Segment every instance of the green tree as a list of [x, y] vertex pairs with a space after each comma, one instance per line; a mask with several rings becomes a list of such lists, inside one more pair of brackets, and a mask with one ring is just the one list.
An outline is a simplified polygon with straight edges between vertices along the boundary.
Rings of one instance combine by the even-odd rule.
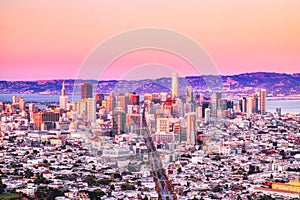
[[30, 169], [26, 169], [25, 173], [24, 177], [25, 175], [25, 178], [30, 178], [34, 175], [32, 171]]
[[182, 168], [180, 167], [178, 167], [177, 172], [179, 175], [182, 171]]
[[113, 191], [115, 190], [115, 186], [113, 184], [110, 186], [110, 190]]
[[0, 193], [1, 195], [6, 187], [6, 186], [7, 185], [3, 184], [2, 179], [0, 176]]
[[107, 194], [103, 191], [98, 189], [99, 190], [89, 191], [88, 193], [91, 200], [96, 200], [101, 199], [102, 195], [103, 196]]

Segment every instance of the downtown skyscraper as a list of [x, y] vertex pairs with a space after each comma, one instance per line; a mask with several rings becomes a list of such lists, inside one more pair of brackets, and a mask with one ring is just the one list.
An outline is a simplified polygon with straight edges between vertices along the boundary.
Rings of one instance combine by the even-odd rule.
[[261, 89], [260, 92], [260, 112], [263, 116], [266, 112], [266, 89]]
[[62, 87], [60, 99], [60, 108], [62, 109], [66, 109], [66, 106], [68, 102], [68, 96], [66, 96], [65, 90], [65, 86], [63, 81]]
[[88, 83], [84, 83], [81, 87], [81, 93], [82, 99], [93, 98], [93, 89], [92, 85]]
[[178, 96], [179, 91], [178, 86], [178, 73], [174, 72], [173, 71], [172, 78], [172, 82], [171, 95], [172, 99], [177, 98]]

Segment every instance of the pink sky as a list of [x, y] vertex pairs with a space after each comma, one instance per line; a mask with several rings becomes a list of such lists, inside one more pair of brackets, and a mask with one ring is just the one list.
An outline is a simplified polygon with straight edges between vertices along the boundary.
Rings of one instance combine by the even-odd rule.
[[[220, 0], [213, 1], [193, 0], [188, 3], [180, 0], [151, 1], [129, 0], [112, 0], [104, 2], [98, 0], [78, 1], [67, 1], [1, 0], [0, 5], [0, 80], [23, 80], [75, 78], [81, 65], [90, 52], [99, 44], [105, 40], [121, 32], [136, 28], [147, 27], [158, 27], [170, 29], [180, 32], [192, 38], [205, 48], [217, 66], [220, 74], [234, 74], [259, 71], [269, 71], [291, 73], [300, 72], [300, 25], [300, 0], [253, 0], [249, 1], [231, 0], [224, 1]], [[162, 62], [163, 65], [176, 66], [179, 71], [184, 62], [174, 58], [170, 55], [165, 55], [167, 62], [160, 59], [155, 59], [156, 52], [151, 56], [148, 51], [144, 51], [144, 56], [139, 53], [131, 54], [126, 58], [115, 63], [113, 68], [118, 72], [122, 66], [134, 63], [140, 65], [150, 63], [152, 58], [154, 63]], [[110, 80], [115, 78], [113, 71], [105, 77]], [[186, 73], [192, 75], [192, 70]]]

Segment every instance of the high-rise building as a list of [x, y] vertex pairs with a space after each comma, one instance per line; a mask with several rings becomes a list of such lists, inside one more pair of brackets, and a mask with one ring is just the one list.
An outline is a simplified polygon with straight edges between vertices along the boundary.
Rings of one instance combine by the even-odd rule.
[[123, 111], [126, 111], [126, 97], [124, 95], [120, 95], [119, 94], [118, 99], [119, 104]]
[[244, 112], [244, 99], [243, 98], [239, 98], [238, 102], [239, 110], [240, 112]]
[[36, 129], [40, 130], [43, 123], [52, 123], [53, 125], [53, 122], [58, 122], [59, 120], [59, 118], [60, 114], [56, 112], [42, 111], [44, 112], [34, 113], [34, 123], [35, 129]]
[[63, 81], [62, 87], [60, 99], [60, 108], [62, 109], [66, 109], [66, 106], [68, 102], [68, 98], [65, 94], [65, 88], [64, 83]]
[[222, 93], [218, 92], [214, 92], [213, 94], [212, 92], [211, 101], [211, 113], [213, 114], [217, 114], [217, 110], [219, 106], [218, 103], [219, 101], [222, 97]]
[[104, 94], [96, 94], [95, 97], [95, 101], [97, 105], [102, 106], [102, 102], [104, 99]]
[[209, 108], [205, 108], [205, 112], [204, 116], [205, 120], [205, 124], [209, 124], [210, 120], [210, 109]]
[[199, 121], [202, 119], [203, 114], [202, 110], [202, 106], [197, 106], [196, 109], [196, 120]]
[[86, 103], [86, 111], [87, 121], [91, 122], [95, 121], [96, 117], [96, 109], [95, 100], [92, 98], [87, 98]]
[[37, 107], [35, 103], [30, 103], [29, 106], [29, 112], [37, 112], [38, 111]]
[[247, 109], [247, 114], [249, 117], [252, 113], [253, 109], [253, 101], [252, 97], [247, 97], [247, 102], [246, 103], [247, 107], [246, 111]]
[[12, 104], [18, 104], [19, 102], [19, 97], [17, 96], [12, 96]]
[[91, 98], [93, 98], [93, 89], [92, 85], [88, 83], [84, 83], [81, 87], [82, 90], [81, 91], [82, 99]]
[[107, 99], [106, 106], [106, 111], [108, 114], [111, 110], [112, 112], [116, 106], [116, 98], [115, 93], [111, 92]]
[[113, 112], [112, 110], [112, 120], [113, 132], [119, 134], [123, 133], [127, 130], [125, 130], [126, 126], [126, 114], [122, 109], [120, 106], [117, 106], [114, 110]]
[[195, 145], [196, 133], [196, 113], [194, 112], [192, 113], [187, 113], [187, 142], [190, 145]]
[[255, 93], [253, 94], [252, 95], [253, 104], [252, 102], [253, 105], [253, 109], [252, 112], [254, 113], [258, 113], [258, 97], [257, 93]]
[[260, 113], [264, 115], [266, 112], [266, 89], [261, 89], [260, 92]]
[[193, 103], [193, 91], [192, 87], [188, 86], [186, 89], [186, 103]]
[[19, 100], [19, 106], [20, 110], [23, 110], [21, 111], [25, 110], [25, 101], [23, 97], [22, 96]]
[[179, 90], [178, 87], [178, 73], [174, 72], [173, 71], [172, 78], [172, 82], [171, 97], [173, 99], [178, 97]]

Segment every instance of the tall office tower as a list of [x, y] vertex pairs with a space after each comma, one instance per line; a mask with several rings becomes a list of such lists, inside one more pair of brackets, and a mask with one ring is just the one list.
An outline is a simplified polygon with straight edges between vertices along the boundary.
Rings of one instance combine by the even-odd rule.
[[210, 109], [209, 108], [205, 108], [205, 112], [204, 116], [205, 120], [205, 124], [209, 124], [210, 120]]
[[253, 103], [253, 108], [252, 112], [254, 113], [258, 113], [258, 97], [257, 93], [253, 93], [255, 94], [252, 94], [252, 98], [253, 100], [252, 105]]
[[218, 107], [222, 110], [227, 110], [228, 109], [227, 104], [227, 99], [219, 99], [218, 103]]
[[139, 105], [139, 95], [138, 95], [134, 93], [133, 93], [130, 99], [130, 104], [133, 105]]
[[139, 95], [138, 95], [134, 92], [129, 92], [131, 93], [127, 93], [126, 96], [126, 104], [135, 105], [139, 105]]
[[253, 101], [252, 97], [248, 97], [247, 100], [246, 104], [247, 106], [247, 110], [246, 108], [247, 112], [247, 114], [249, 117], [252, 113], [253, 109]]
[[86, 113], [87, 121], [92, 122], [94, 122], [96, 118], [96, 113], [95, 102], [94, 98], [87, 98], [86, 103]]
[[30, 103], [29, 106], [29, 112], [37, 112], [38, 110], [35, 103]]
[[241, 112], [244, 112], [243, 107], [244, 103], [242, 102], [244, 101], [243, 98], [239, 98], [238, 102], [239, 108], [240, 113]]
[[195, 145], [196, 133], [196, 113], [194, 112], [192, 113], [187, 113], [187, 142], [190, 145]]
[[107, 99], [106, 106], [106, 111], [108, 114], [111, 110], [112, 112], [116, 106], [116, 100], [115, 93], [111, 92]]
[[117, 108], [116, 106], [113, 112], [112, 110], [112, 119], [113, 133], [121, 134], [125, 132], [126, 124], [126, 114], [118, 104]]
[[173, 71], [172, 78], [172, 85], [171, 94], [171, 98], [173, 99], [178, 97], [179, 90], [178, 89], [178, 73], [174, 72]]
[[161, 132], [168, 133], [169, 131], [169, 118], [157, 118], [156, 120], [157, 124], [156, 122], [156, 127], [157, 133], [163, 133]]
[[245, 97], [243, 97], [243, 112], [246, 113], [247, 111], [247, 98]]
[[183, 106], [183, 115], [187, 115], [186, 114], [194, 111], [194, 109], [193, 104], [189, 103], [185, 103]]
[[111, 110], [112, 112], [112, 106], [113, 98], [111, 94], [107, 97], [106, 106], [106, 111], [108, 114]]
[[126, 99], [125, 95], [119, 95], [118, 98], [118, 103], [116, 104], [119, 104], [122, 109], [122, 110], [126, 112], [126, 107], [127, 109], [126, 104]]
[[12, 96], [12, 104], [18, 104], [19, 102], [19, 97], [17, 96]]
[[202, 119], [203, 114], [202, 110], [202, 106], [197, 106], [196, 109], [196, 120], [199, 121]]
[[42, 124], [49, 124], [49, 128], [53, 128], [54, 127], [54, 123], [52, 122], [59, 122], [59, 120], [60, 114], [56, 112], [42, 111], [43, 112], [35, 113], [34, 114], [34, 125], [35, 129], [41, 130]]
[[82, 90], [81, 91], [82, 99], [91, 98], [93, 98], [93, 87], [92, 85], [88, 83], [84, 83], [81, 87]]
[[84, 99], [80, 101], [79, 104], [78, 110], [77, 110], [78, 112], [82, 117], [85, 122], [87, 120], [86, 116], [87, 106], [87, 99]]
[[66, 106], [68, 102], [68, 96], [65, 95], [65, 88], [64, 83], [63, 81], [62, 87], [60, 99], [60, 108], [62, 109], [66, 109]]
[[218, 103], [219, 101], [222, 97], [222, 93], [218, 92], [214, 92], [211, 97], [211, 110], [212, 108], [211, 112], [212, 114], [216, 114], [217, 112], [218, 107], [219, 107]]
[[186, 89], [186, 103], [193, 103], [193, 91], [192, 87], [188, 86]]
[[23, 110], [21, 111], [25, 110], [25, 101], [23, 97], [21, 97], [19, 101], [19, 106], [20, 110]]
[[227, 102], [227, 109], [233, 109], [234, 108], [234, 104], [232, 100], [228, 99]]
[[104, 99], [104, 94], [96, 94], [95, 97], [95, 101], [97, 105], [102, 106], [102, 102]]
[[266, 89], [261, 89], [260, 92], [260, 112], [262, 115], [266, 114]]

